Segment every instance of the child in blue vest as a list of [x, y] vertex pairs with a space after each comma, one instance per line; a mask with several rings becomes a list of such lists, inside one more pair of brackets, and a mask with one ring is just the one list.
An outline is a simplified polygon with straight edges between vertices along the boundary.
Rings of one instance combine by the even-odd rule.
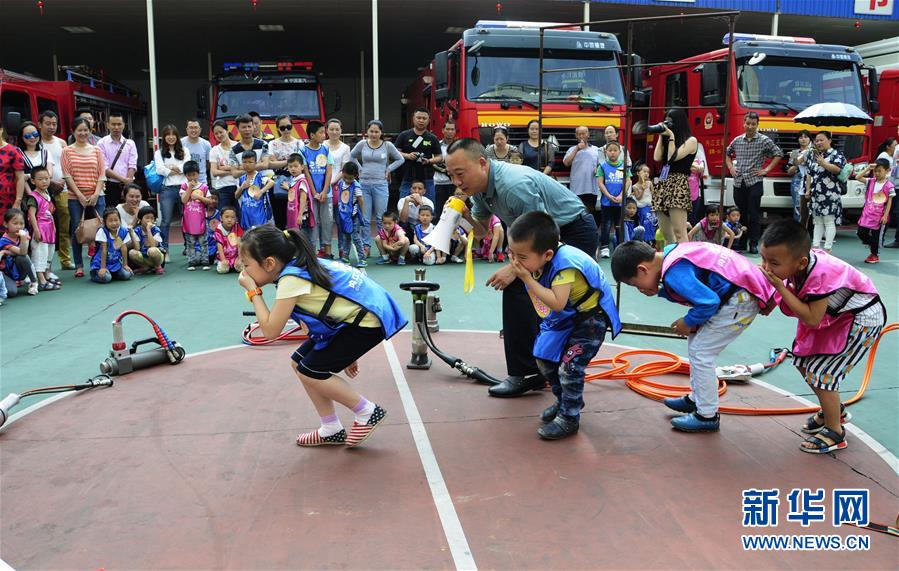
[[206, 216], [205, 214], [207, 233], [206, 232], [208, 259], [207, 261], [210, 266], [214, 266], [217, 261], [217, 243], [215, 239], [215, 230], [221, 222], [221, 212], [218, 208], [218, 195], [215, 193], [210, 193], [206, 206]]
[[160, 275], [164, 274], [164, 254], [161, 249], [162, 239], [160, 230], [156, 223], [156, 215], [155, 208], [148, 206], [143, 206], [138, 212], [133, 229], [131, 231], [131, 248], [128, 252], [128, 259], [135, 270], [143, 272], [152, 271]]
[[114, 208], [107, 208], [102, 214], [102, 224], [95, 237], [96, 249], [91, 261], [90, 272], [90, 281], [103, 284], [113, 281], [126, 281], [132, 279], [133, 273], [128, 264], [128, 256], [127, 252], [131, 237], [129, 230], [122, 226], [118, 211]]
[[517, 276], [524, 282], [536, 310], [542, 320], [533, 351], [540, 373], [550, 381], [556, 402], [541, 413], [544, 424], [537, 432], [542, 439], [555, 440], [575, 434], [579, 428], [580, 410], [584, 407], [583, 394], [585, 370], [600, 348], [609, 327], [614, 338], [620, 331], [621, 324], [611, 291], [600, 268], [593, 258], [574, 247], [560, 244], [559, 228], [551, 216], [542, 212], [533, 211], [520, 216], [509, 229], [509, 249], [512, 266]]
[[621, 156], [621, 145], [615, 141], [610, 141], [605, 145], [606, 160], [599, 165], [596, 172], [598, 186], [601, 193], [601, 209], [602, 217], [601, 221], [600, 238], [601, 257], [609, 258], [610, 231], [614, 228], [617, 236], [617, 226], [621, 216], [622, 200], [629, 191], [631, 184], [631, 175], [625, 164], [625, 160]]
[[[310, 338], [298, 348], [292, 357], [296, 371], [321, 420], [320, 429], [298, 435], [297, 444], [301, 446], [337, 445], [358, 446], [383, 422], [388, 412], [359, 394], [338, 373], [343, 371], [352, 379], [359, 371], [358, 359], [403, 328], [407, 321], [390, 295], [361, 271], [340, 263], [318, 259], [309, 240], [295, 229], [281, 231], [272, 225], [265, 225], [246, 231], [240, 244], [240, 258], [245, 267], [238, 279], [255, 311], [262, 332], [268, 339], [277, 336], [290, 318], [306, 324]], [[335, 413], [335, 402], [352, 410], [355, 416], [353, 425], [349, 432], [344, 429]], [[275, 301], [270, 310], [263, 298], [260, 286], [276, 283]]]
[[740, 254], [716, 244], [705, 242], [691, 242], [669, 245], [661, 253], [645, 242], [629, 241], [616, 248], [610, 262], [615, 281], [635, 287], [646, 296], [658, 295], [670, 301], [690, 307], [686, 315], [672, 323], [672, 330], [687, 337], [690, 368], [691, 394], [678, 398], [666, 398], [663, 402], [668, 408], [687, 414], [673, 418], [671, 424], [676, 429], [688, 432], [709, 432], [719, 430], [718, 397], [718, 381], [715, 368], [715, 358], [749, 326], [761, 310], [773, 308], [774, 289], [758, 267]]
[[342, 177], [333, 188], [338, 194], [338, 238], [339, 250], [345, 256], [340, 260], [348, 265], [352, 246], [355, 246], [357, 259], [356, 267], [366, 267], [363, 233], [369, 226], [368, 222], [364, 220], [362, 213], [364, 209], [364, 200], [361, 186], [357, 180], [359, 168], [355, 162], [347, 162], [342, 168]]
[[271, 205], [268, 193], [274, 186], [274, 182], [256, 169], [257, 163], [256, 152], [249, 150], [241, 154], [242, 167], [245, 173], [239, 178], [238, 187], [235, 193], [235, 198], [238, 202], [240, 213], [240, 223], [243, 228], [249, 228], [270, 223], [274, 223]]

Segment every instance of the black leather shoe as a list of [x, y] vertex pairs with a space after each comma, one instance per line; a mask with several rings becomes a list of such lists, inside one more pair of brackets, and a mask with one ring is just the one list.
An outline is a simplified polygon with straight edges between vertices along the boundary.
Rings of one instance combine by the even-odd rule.
[[499, 384], [493, 386], [488, 389], [489, 396], [504, 398], [517, 397], [533, 390], [540, 390], [546, 386], [546, 381], [541, 375], [534, 375], [529, 377], [511, 376], [507, 378]]
[[[540, 416], [541, 420], [545, 423], [549, 423], [553, 421], [559, 413], [560, 405], [558, 399], [555, 403], [543, 410]], [[583, 409], [585, 405], [583, 403], [580, 408]]]
[[559, 414], [555, 418], [552, 422], [546, 424], [537, 430], [538, 435], [542, 438], [548, 440], [558, 440], [572, 435], [578, 432], [579, 426], [579, 420]]

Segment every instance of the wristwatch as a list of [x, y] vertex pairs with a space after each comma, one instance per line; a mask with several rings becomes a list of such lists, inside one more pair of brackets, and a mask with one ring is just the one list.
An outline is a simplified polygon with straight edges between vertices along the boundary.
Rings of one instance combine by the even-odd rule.
[[246, 297], [249, 302], [252, 302], [254, 297], [262, 295], [262, 292], [261, 288], [257, 288], [254, 290], [247, 290], [245, 293]]

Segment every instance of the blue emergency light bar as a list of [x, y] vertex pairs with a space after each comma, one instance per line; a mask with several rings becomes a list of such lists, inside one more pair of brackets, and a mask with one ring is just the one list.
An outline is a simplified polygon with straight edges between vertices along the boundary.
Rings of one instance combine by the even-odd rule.
[[[475, 28], [486, 29], [537, 29], [548, 26], [556, 26], [565, 25], [564, 23], [548, 22], [511, 21], [491, 20], [480, 20], [475, 23]], [[567, 24], [565, 28], [556, 28], [562, 30], [581, 30], [580, 26]]]
[[[781, 36], [755, 34], [739, 33], [735, 33], [733, 37], [733, 42], [742, 41], [776, 41], [792, 43], [809, 44], [815, 44], [815, 39], [807, 37]], [[724, 35], [722, 42], [725, 45], [729, 45], [730, 34], [728, 33]]]

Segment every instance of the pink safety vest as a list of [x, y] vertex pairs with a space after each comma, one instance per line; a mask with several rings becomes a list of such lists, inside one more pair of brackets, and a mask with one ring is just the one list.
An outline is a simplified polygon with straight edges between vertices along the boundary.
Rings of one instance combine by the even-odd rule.
[[758, 299], [759, 307], [766, 308], [775, 295], [775, 290], [762, 273], [760, 269], [754, 265], [744, 256], [720, 245], [710, 243], [688, 242], [678, 244], [664, 256], [662, 268], [662, 280], [668, 269], [680, 260], [684, 258], [698, 267], [718, 274], [738, 287], [745, 290]]
[[884, 201], [879, 203], [873, 200], [874, 194], [874, 186], [876, 181], [873, 177], [868, 180], [866, 192], [865, 202], [862, 213], [858, 221], [858, 226], [871, 229], [879, 229], [881, 225], [881, 221], [889, 196], [889, 192], [894, 186], [890, 179], [885, 182], [881, 190], [884, 195]]
[[[876, 295], [874, 303], [882, 304], [873, 282], [865, 275], [849, 264], [819, 249], [814, 249], [815, 264], [801, 288], [798, 292], [792, 280], [787, 280], [786, 287], [805, 303], [828, 296], [846, 287], [856, 293]], [[845, 351], [855, 314], [865, 308], [859, 308], [855, 310], [834, 314], [829, 309], [817, 327], [812, 328], [799, 321], [792, 351], [794, 355], [801, 356], [838, 354]], [[796, 315], [778, 295], [778, 302], [783, 313], [791, 317]]]
[[40, 193], [36, 191], [31, 194], [37, 205], [35, 216], [41, 235], [41, 242], [46, 243], [55, 243], [56, 239], [56, 231], [53, 218], [54, 204], [51, 199], [49, 200]]

